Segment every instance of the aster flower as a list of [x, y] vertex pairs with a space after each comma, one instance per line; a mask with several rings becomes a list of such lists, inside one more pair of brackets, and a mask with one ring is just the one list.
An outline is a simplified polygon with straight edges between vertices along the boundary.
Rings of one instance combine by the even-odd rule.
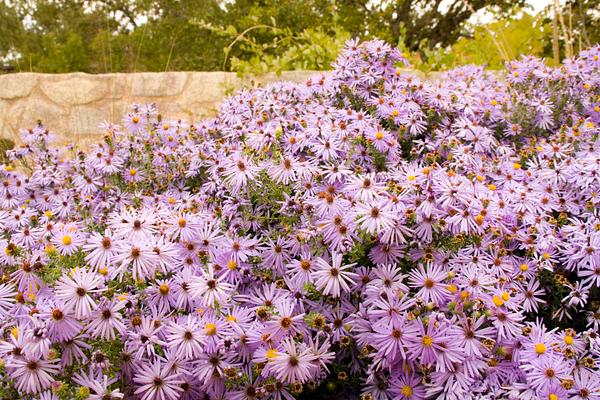
[[102, 235], [96, 232], [92, 232], [86, 243], [82, 248], [87, 252], [85, 260], [92, 266], [98, 269], [108, 267], [117, 253], [117, 249], [113, 241], [111, 230], [105, 230], [104, 234]]
[[439, 372], [443, 372], [455, 370], [455, 365], [463, 361], [464, 357], [462, 350], [457, 344], [449, 328], [444, 321], [438, 322], [431, 317], [425, 328], [422, 319], [417, 319], [411, 327], [410, 331], [406, 333], [408, 344], [407, 348], [409, 356], [411, 360], [418, 360], [420, 364], [429, 365], [435, 362], [435, 369]]
[[125, 210], [118, 214], [114, 215], [112, 226], [114, 230], [114, 235], [120, 238], [124, 238], [132, 242], [136, 242], [152, 239], [152, 234], [156, 232], [155, 223], [156, 225], [156, 217], [155, 212], [151, 209], [142, 209], [141, 211]]
[[392, 265], [379, 266], [381, 267], [374, 268], [374, 275], [371, 281], [367, 284], [365, 292], [367, 296], [375, 297], [379, 295], [383, 292], [389, 292], [394, 295], [399, 292], [406, 293], [410, 290], [403, 282], [405, 277], [399, 268]]
[[9, 284], [0, 284], [0, 317], [4, 317], [7, 313], [14, 303], [14, 298], [16, 294], [13, 286]]
[[372, 204], [363, 203], [359, 203], [356, 208], [357, 224], [368, 233], [375, 234], [387, 230], [394, 226], [394, 217], [390, 209], [390, 205], [381, 200]]
[[201, 328], [197, 319], [189, 315], [185, 318], [182, 318], [177, 322], [170, 325], [167, 329], [167, 340], [169, 348], [174, 348], [179, 356], [184, 359], [196, 359], [202, 352], [202, 341]]
[[566, 379], [570, 379], [571, 373], [573, 367], [572, 362], [568, 361], [561, 357], [554, 355], [533, 360], [529, 363], [522, 366], [526, 373], [528, 383], [534, 387], [540, 389], [552, 385], [560, 385], [561, 381]]
[[137, 316], [139, 322], [136, 322], [136, 328], [135, 332], [130, 332], [128, 341], [127, 342], [127, 349], [135, 353], [135, 359], [140, 360], [145, 356], [153, 357], [156, 353], [155, 346], [167, 347], [167, 343], [163, 339], [162, 331], [164, 326], [155, 322], [151, 317], [141, 317]]
[[255, 177], [259, 170], [251, 161], [243, 156], [238, 156], [230, 159], [226, 167], [224, 178], [227, 183], [231, 185], [233, 193], [238, 193], [240, 189], [244, 187]]
[[158, 256], [153, 250], [151, 243], [143, 242], [139, 243], [133, 243], [120, 243], [117, 254], [114, 258], [113, 262], [117, 263], [118, 265], [113, 274], [121, 279], [129, 272], [136, 281], [147, 277], [151, 277], [155, 274], [158, 263]]
[[350, 271], [355, 264], [342, 265], [342, 255], [338, 253], [332, 253], [330, 262], [325, 261], [324, 259], [319, 257], [315, 262], [318, 269], [314, 272], [315, 284], [318, 290], [322, 290], [324, 294], [333, 296], [334, 297], [339, 297], [342, 291], [347, 292], [351, 291], [349, 285], [353, 284], [353, 279], [357, 278], [356, 274]]
[[430, 265], [425, 268], [422, 264], [418, 270], [414, 270], [409, 273], [409, 285], [414, 288], [419, 288], [419, 291], [415, 295], [421, 298], [427, 303], [431, 301], [437, 304], [443, 304], [446, 299], [447, 299], [449, 292], [446, 286], [442, 282], [448, 276], [443, 271], [442, 267], [438, 265]]
[[55, 304], [57, 305], [50, 306], [47, 311], [40, 313], [40, 317], [46, 321], [46, 326], [48, 331], [48, 335], [52, 340], [59, 341], [65, 341], [73, 338], [82, 330], [82, 326], [75, 317], [72, 311], [68, 311], [62, 304]]
[[526, 312], [538, 312], [538, 304], [546, 304], [545, 300], [539, 298], [539, 296], [543, 296], [545, 294], [545, 290], [540, 288], [540, 285], [538, 281], [534, 279], [530, 280], [526, 289], [524, 293], [523, 307]]
[[398, 376], [391, 379], [391, 392], [398, 400], [416, 400], [425, 399], [425, 389], [417, 375], [413, 373], [408, 374], [403, 373]]
[[288, 383], [298, 382], [303, 383], [309, 380], [312, 376], [312, 362], [314, 357], [311, 353], [309, 349], [299, 350], [292, 339], [287, 339], [282, 342], [282, 351], [277, 353], [277, 355], [272, 362], [274, 371], [278, 379]]
[[600, 378], [584, 368], [583, 370], [577, 371], [574, 375], [574, 382], [573, 387], [568, 391], [574, 400], [596, 400], [600, 399]]
[[190, 285], [190, 293], [196, 298], [200, 298], [200, 304], [204, 306], [212, 306], [216, 303], [224, 303], [225, 301], [230, 295], [234, 287], [224, 281], [225, 276], [216, 277], [212, 267], [209, 267], [207, 272], [201, 270], [201, 275], [194, 277]]
[[184, 382], [176, 375], [170, 374], [167, 368], [158, 361], [148, 364], [142, 364], [133, 379], [138, 386], [135, 392], [143, 400], [153, 400], [176, 399], [182, 391], [181, 384]]
[[119, 311], [126, 307], [123, 301], [114, 301], [110, 302], [102, 300], [104, 301], [100, 304], [99, 304], [97, 309], [90, 317], [90, 321], [86, 328], [93, 338], [100, 338], [104, 340], [111, 340], [115, 339], [115, 330], [120, 336], [127, 330], [122, 320], [122, 316]]
[[59, 372], [59, 366], [56, 364], [59, 359], [48, 360], [32, 355], [26, 355], [21, 359], [12, 359], [6, 367], [10, 367], [10, 375], [16, 382], [16, 388], [26, 393], [38, 393], [45, 389], [49, 388], [51, 384], [54, 380], [53, 375]]
[[92, 309], [96, 307], [96, 303], [91, 295], [104, 291], [103, 284], [103, 280], [102, 276], [83, 268], [76, 268], [67, 275], [62, 275], [57, 284], [56, 291], [56, 295], [58, 299], [63, 301], [65, 309], [69, 311], [74, 311], [76, 319], [82, 319], [89, 315]]
[[[590, 49], [554, 68], [531, 56], [508, 64], [508, 76], [502, 80], [478, 66], [463, 66], [443, 74], [439, 80], [419, 79], [397, 67], [407, 62], [398, 49], [379, 40], [364, 42], [350, 39], [331, 70], [299, 83], [277, 83], [239, 91], [223, 101], [215, 118], [192, 123], [160, 117], [154, 105], [134, 105], [120, 126], [104, 123], [105, 140], [84, 150], [55, 146], [49, 141], [54, 135], [40, 124], [22, 131], [22, 146], [6, 153], [10, 164], [0, 166], [0, 321], [6, 394], [55, 400], [77, 386], [76, 395], [98, 400], [131, 397], [142, 399], [292, 399], [304, 389], [317, 394], [332, 380], [363, 377], [337, 395], [381, 400], [435, 398], [598, 399], [599, 312], [596, 287], [600, 282], [600, 199], [599, 90], [600, 46]], [[27, 159], [27, 172], [12, 166]]]
[[303, 251], [302, 255], [300, 260], [293, 259], [287, 266], [288, 270], [288, 274], [291, 276], [293, 281], [300, 285], [303, 285], [308, 282], [312, 281], [312, 274], [314, 271], [315, 266], [310, 251]]
[[388, 360], [389, 365], [394, 365], [398, 361], [407, 359], [406, 352], [406, 348], [407, 342], [405, 325], [406, 321], [402, 324], [387, 325], [379, 324], [373, 325], [372, 342], [373, 346], [377, 349], [376, 357], [380, 358], [384, 358]]
[[275, 304], [276, 314], [273, 319], [265, 324], [266, 331], [270, 333], [271, 337], [275, 340], [282, 337], [291, 336], [304, 332], [303, 323], [304, 313], [294, 315], [294, 310], [295, 306], [294, 303], [287, 301], [280, 301]]
[[71, 255], [77, 251], [83, 244], [85, 240], [75, 227], [67, 227], [57, 232], [56, 231], [51, 240], [58, 250], [60, 254], [65, 255]]
[[118, 400], [124, 398], [124, 393], [123, 395], [118, 388], [110, 391], [109, 387], [113, 382], [104, 374], [100, 380], [93, 380], [90, 384], [90, 389], [94, 392], [89, 397], [90, 400]]
[[201, 224], [193, 215], [187, 212], [179, 212], [171, 216], [169, 223], [169, 226], [165, 233], [174, 238], [178, 238], [185, 241], [190, 241], [195, 240], [198, 234]]

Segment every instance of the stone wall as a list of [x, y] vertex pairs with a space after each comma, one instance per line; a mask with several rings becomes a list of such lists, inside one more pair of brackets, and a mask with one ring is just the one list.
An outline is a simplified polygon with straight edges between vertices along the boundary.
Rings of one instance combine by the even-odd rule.
[[19, 144], [19, 130], [33, 127], [40, 119], [48, 129], [56, 133], [62, 143], [72, 142], [84, 147], [98, 140], [102, 134], [98, 126], [105, 121], [119, 123], [131, 103], [156, 103], [161, 114], [169, 118], [180, 118], [193, 121], [215, 114], [216, 108], [227, 92], [242, 86], [249, 86], [283, 80], [302, 82], [318, 72], [304, 71], [290, 71], [281, 75], [269, 74], [241, 81], [234, 73], [216, 72], [183, 72], [108, 74], [93, 75], [82, 73], [60, 74], [19, 73], [0, 76], [0, 138], [8, 138]]

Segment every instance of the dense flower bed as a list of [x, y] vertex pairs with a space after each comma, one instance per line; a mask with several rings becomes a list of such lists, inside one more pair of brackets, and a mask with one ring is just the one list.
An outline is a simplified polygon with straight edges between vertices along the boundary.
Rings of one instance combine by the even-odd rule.
[[24, 163], [22, 168], [2, 167], [0, 263], [3, 273], [0, 289], [2, 385], [3, 398], [82, 399], [272, 399], [309, 398], [420, 399], [425, 398], [600, 399], [600, 142], [600, 47], [593, 48], [555, 70], [532, 58], [511, 63], [503, 81], [478, 66], [450, 70], [441, 81], [423, 81], [401, 72], [402, 55], [383, 42], [351, 42], [334, 65], [334, 71], [300, 85], [284, 83], [238, 93], [222, 103], [217, 118], [191, 125], [161, 117], [153, 106], [135, 105], [120, 126], [105, 124], [105, 142], [84, 153], [50, 146], [52, 134], [41, 125], [23, 132], [24, 146], [12, 152], [13, 165]]

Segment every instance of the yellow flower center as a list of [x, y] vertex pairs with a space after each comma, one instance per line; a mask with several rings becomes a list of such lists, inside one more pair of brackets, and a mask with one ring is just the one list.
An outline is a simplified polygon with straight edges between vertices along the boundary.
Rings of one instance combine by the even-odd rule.
[[514, 163], [513, 166], [514, 169], [517, 170], [521, 169], [521, 164], [519, 163]]
[[139, 118], [136, 116], [135, 115], [132, 119], [132, 122], [136, 124], [139, 122]]
[[556, 394], [552, 393], [551, 392], [548, 396], [548, 400], [558, 400], [559, 398]]
[[572, 336], [570, 335], [566, 335], [564, 338], [564, 343], [568, 345], [572, 345], [574, 342], [574, 340]]
[[207, 323], [205, 326], [206, 335], [212, 336], [216, 334], [217, 332], [217, 328], [216, 324], [212, 323]]
[[482, 225], [484, 221], [484, 216], [480, 214], [479, 214], [475, 217], [475, 221], [477, 225]]
[[266, 354], [265, 355], [268, 360], [272, 360], [276, 357], [278, 353], [275, 349], [271, 348], [266, 352]]
[[505, 291], [503, 292], [502, 292], [501, 296], [504, 301], [508, 301], [510, 299], [510, 295]]
[[496, 295], [494, 295], [492, 299], [493, 302], [496, 307], [500, 307], [500, 306], [504, 305], [504, 300], [500, 297]]
[[129, 172], [131, 176], [135, 176], [137, 174], [137, 170], [135, 168], [131, 168]]
[[394, 109], [391, 114], [393, 117], [397, 117], [399, 115], [399, 111], [395, 109]]
[[166, 295], [168, 294], [170, 289], [168, 284], [164, 283], [159, 286], [159, 291], [161, 295]]
[[425, 335], [422, 339], [422, 344], [427, 347], [431, 346], [433, 343], [433, 341], [431, 337], [427, 335]]
[[375, 134], [377, 135], [375, 135], [377, 140], [382, 140], [384, 136], [384, 133], [380, 131]]
[[535, 352], [539, 355], [543, 354], [546, 352], [547, 348], [544, 343], [537, 343], [535, 346]]
[[237, 322], [237, 318], [233, 315], [228, 315], [226, 318], [227, 321], [233, 322]]
[[489, 184], [488, 187], [490, 190], [494, 191], [496, 190], [496, 186], [493, 184]]
[[404, 385], [402, 388], [402, 395], [406, 397], [411, 396], [413, 392], [413, 388], [408, 385]]
[[528, 271], [529, 268], [527, 264], [524, 263], [520, 265], [520, 269], [523, 273], [524, 272]]
[[417, 178], [416, 177], [415, 175], [408, 175], [407, 179], [412, 182], [413, 181]]
[[72, 242], [72, 238], [68, 235], [64, 235], [62, 239], [62, 243], [66, 246], [70, 245]]
[[237, 268], [237, 264], [235, 260], [229, 260], [227, 263], [227, 268], [230, 270], [235, 270]]

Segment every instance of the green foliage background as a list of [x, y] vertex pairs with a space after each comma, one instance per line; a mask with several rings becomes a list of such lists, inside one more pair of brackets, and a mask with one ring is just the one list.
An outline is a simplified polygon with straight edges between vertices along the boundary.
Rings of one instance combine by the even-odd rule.
[[[501, 68], [505, 60], [527, 54], [545, 57], [552, 63], [552, 10], [548, 9], [534, 17], [523, 8], [526, 0], [449, 0], [442, 5], [438, 0], [95, 0], [0, 0], [0, 66], [3, 72], [31, 71], [56, 73], [78, 71], [93, 73], [179, 70], [232, 70], [244, 74], [297, 69], [314, 70], [328, 69], [346, 40], [351, 37], [368, 38], [377, 37], [396, 44], [408, 54], [416, 67], [426, 70], [438, 70], [468, 63], [485, 64], [492, 68]], [[568, 22], [575, 50], [600, 42], [600, 3], [595, 0], [568, 0], [561, 10]], [[488, 24], [473, 23], [472, 13], [483, 10], [492, 16]], [[561, 32], [561, 59], [565, 40]]]

